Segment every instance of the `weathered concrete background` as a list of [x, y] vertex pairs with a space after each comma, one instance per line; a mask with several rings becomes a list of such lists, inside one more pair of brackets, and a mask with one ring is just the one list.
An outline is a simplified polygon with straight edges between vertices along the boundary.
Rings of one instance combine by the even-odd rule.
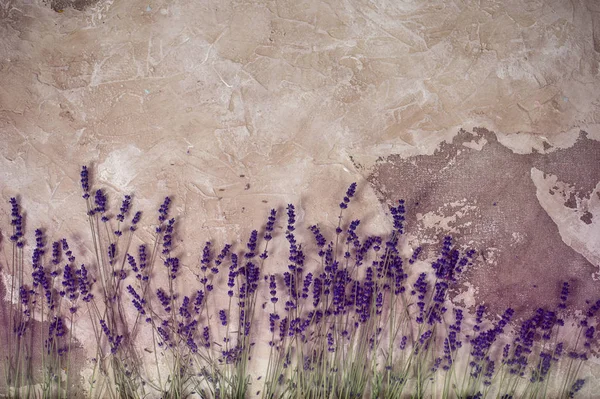
[[[212, 237], [217, 242], [246, 240], [250, 229], [264, 224], [269, 208], [296, 204], [301, 224], [320, 222], [330, 233], [337, 224], [337, 204], [348, 184], [356, 180], [360, 186], [352, 214], [363, 219], [362, 232], [383, 233], [391, 226], [386, 206], [401, 197], [408, 200], [410, 248], [452, 232], [458, 242], [482, 251], [457, 302], [466, 306], [483, 301], [498, 313], [510, 304], [523, 313], [556, 298], [560, 281], [570, 281], [577, 294], [570, 304], [572, 311], [584, 308], [586, 298], [598, 296], [600, 280], [600, 4], [596, 1], [366, 1], [276, 1], [0, 0], [0, 177], [2, 245], [10, 213], [8, 198], [19, 193], [27, 216], [27, 233], [31, 236], [35, 227], [44, 225], [55, 238], [66, 237], [80, 245], [78, 255], [85, 260], [91, 245], [79, 185], [79, 165], [90, 165], [96, 187], [106, 187], [114, 210], [123, 194], [134, 193], [134, 207], [147, 211], [139, 239], [150, 241], [156, 209], [166, 194], [174, 196], [172, 215], [180, 215], [177, 246], [187, 273], [195, 266], [205, 240]], [[82, 323], [76, 332], [83, 343], [89, 338], [90, 328]], [[6, 245], [0, 255], [3, 266], [11, 259]]]

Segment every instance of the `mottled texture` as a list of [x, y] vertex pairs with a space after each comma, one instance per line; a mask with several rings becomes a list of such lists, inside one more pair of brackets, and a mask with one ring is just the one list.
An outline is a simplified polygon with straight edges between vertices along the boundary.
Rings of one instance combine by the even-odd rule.
[[[435, 1], [191, 0], [0, 0], [0, 197], [5, 205], [0, 207], [0, 271], [6, 284], [11, 255], [8, 249], [9, 198], [18, 195], [26, 215], [25, 239], [31, 244], [34, 229], [43, 225], [54, 239], [68, 238], [77, 257], [91, 263], [93, 251], [79, 179], [80, 165], [89, 165], [91, 190], [103, 188], [114, 216], [124, 195], [132, 195], [132, 211], [145, 211], [136, 233], [147, 244], [153, 235], [156, 211], [167, 194], [173, 198], [171, 213], [177, 220], [172, 249], [182, 263], [176, 285], [191, 292], [204, 241], [244, 243], [252, 229], [260, 227], [273, 207], [283, 214], [286, 203], [295, 203], [298, 226], [319, 223], [322, 233], [329, 236], [336, 228], [340, 197], [351, 182], [359, 181], [351, 213], [362, 220], [358, 231], [381, 235], [393, 227], [386, 205], [406, 197], [409, 218], [406, 254], [422, 239], [426, 243], [452, 232], [457, 241], [481, 251], [467, 291], [457, 299], [472, 307], [474, 297], [500, 312], [511, 303], [523, 313], [558, 293], [562, 279], [571, 281], [574, 293], [568, 304], [580, 310], [586, 297], [596, 293], [600, 270], [600, 194], [599, 190], [600, 90], [600, 4], [594, 0]], [[78, 323], [76, 335], [84, 345], [93, 337], [90, 324]], [[274, 227], [274, 240], [282, 234], [283, 222]], [[269, 261], [286, 252], [282, 245]], [[298, 235], [310, 240], [309, 231]]]

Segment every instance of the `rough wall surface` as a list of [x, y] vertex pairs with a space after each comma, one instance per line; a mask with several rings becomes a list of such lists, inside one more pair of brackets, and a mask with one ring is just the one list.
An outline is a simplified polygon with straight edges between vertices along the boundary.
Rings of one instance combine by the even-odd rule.
[[[483, 300], [497, 312], [509, 305], [525, 313], [556, 296], [557, 283], [570, 280], [576, 292], [572, 311], [584, 309], [586, 299], [597, 296], [600, 276], [600, 4], [596, 1], [315, 1], [276, 1], [0, 0], [0, 156], [1, 230], [9, 225], [8, 197], [20, 195], [30, 233], [37, 226], [74, 241], [84, 259], [91, 251], [79, 185], [79, 165], [89, 165], [96, 185], [108, 188], [113, 207], [123, 194], [134, 193], [134, 204], [151, 215], [166, 195], [174, 195], [174, 211], [180, 218], [177, 244], [190, 277], [207, 238], [221, 242], [247, 239], [249, 230], [264, 224], [269, 209], [295, 203], [301, 224], [319, 222], [331, 232], [337, 224], [337, 203], [350, 182], [359, 181], [358, 200], [351, 212], [363, 217], [365, 232], [382, 233], [391, 227], [386, 205], [405, 197], [410, 219], [408, 247], [453, 233], [459, 242], [482, 251], [476, 268], [470, 271], [468, 288], [455, 299], [468, 307]], [[11, 257], [6, 245], [0, 254], [0, 263], [7, 265]], [[89, 338], [90, 329], [82, 325], [78, 332], [82, 342]], [[142, 240], [151, 240], [151, 225], [139, 232]], [[81, 353], [81, 363], [92, 355]], [[4, 281], [10, 280], [3, 266]]]

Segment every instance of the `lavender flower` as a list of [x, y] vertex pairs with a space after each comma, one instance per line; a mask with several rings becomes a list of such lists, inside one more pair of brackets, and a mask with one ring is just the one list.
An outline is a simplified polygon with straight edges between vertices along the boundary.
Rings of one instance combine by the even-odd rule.
[[130, 229], [130, 231], [135, 231], [137, 228], [137, 223], [140, 221], [142, 213], [143, 212], [137, 211], [132, 219]]
[[133, 304], [141, 315], [145, 315], [146, 313], [144, 309], [143, 308], [143, 304], [145, 304], [145, 300], [140, 297], [139, 295], [131, 285], [126, 286], [128, 292], [133, 296], [132, 302]]
[[204, 293], [202, 290], [198, 290], [196, 296], [194, 303], [194, 310], [196, 314], [200, 314], [200, 313], [204, 298]]
[[163, 248], [162, 253], [163, 255], [167, 255], [171, 251], [172, 245], [172, 236], [174, 229], [174, 225], [175, 219], [173, 218], [168, 221], [163, 237]]
[[102, 221], [104, 222], [108, 221], [108, 217], [104, 214], [106, 211], [106, 205], [107, 200], [105, 195], [104, 194], [101, 189], [96, 190], [96, 191], [94, 200], [96, 205], [91, 214], [99, 213], [102, 214]]
[[157, 296], [162, 305], [164, 309], [167, 313], [171, 311], [170, 303], [172, 298], [168, 295], [160, 288], [158, 289], [157, 290]]
[[188, 296], [184, 296], [182, 303], [179, 309], [179, 314], [186, 320], [191, 318], [191, 315], [189, 311], [190, 300]]
[[[231, 246], [230, 244], [225, 244], [223, 248], [214, 263], [215, 263], [216, 266], [220, 266], [222, 262], [227, 256], [230, 252]], [[218, 273], [218, 269], [214, 268], [212, 268], [214, 274]]]
[[57, 265], [60, 263], [60, 254], [61, 256], [60, 247], [60, 243], [57, 241], [52, 243], [52, 264], [56, 266]]
[[349, 187], [343, 200], [339, 205], [340, 209], [347, 209], [348, 203], [349, 203], [351, 198], [354, 196], [357, 185], [354, 181]]
[[116, 217], [119, 222], [123, 222], [125, 216], [129, 210], [131, 205], [131, 196], [129, 195], [125, 195], [120, 208], [120, 212]]
[[277, 288], [275, 275], [270, 275], [269, 280], [269, 285], [271, 298], [271, 302], [274, 304], [278, 302], [277, 293]]
[[89, 183], [89, 177], [88, 173], [87, 166], [83, 165], [80, 173], [81, 185], [84, 195], [83, 193], [83, 198], [85, 199], [89, 198], [89, 188], [90, 190]]
[[11, 241], [16, 243], [16, 246], [21, 248], [24, 246], [24, 242], [19, 239], [23, 237], [23, 220], [22, 216], [20, 212], [20, 207], [15, 197], [11, 197], [9, 201], [11, 205], [11, 224], [14, 229], [14, 234], [10, 238]]
[[287, 228], [288, 232], [291, 232], [295, 230], [294, 223], [295, 225], [295, 208], [293, 204], [288, 204], [287, 207], [288, 223]]
[[168, 216], [169, 207], [171, 202], [171, 200], [167, 195], [164, 200], [163, 204], [160, 207], [159, 212], [158, 210], [159, 216], [158, 220], [160, 224], [166, 220], [167, 220]]
[[249, 240], [247, 244], [247, 248], [251, 251], [247, 253], [243, 256], [247, 259], [249, 259], [255, 256], [254, 252], [256, 248], [257, 242], [257, 236], [258, 232], [255, 230], [253, 230], [250, 235]]
[[390, 210], [393, 218], [395, 231], [399, 234], [403, 234], [404, 223], [405, 219], [404, 215], [405, 213], [405, 209], [404, 205], [405, 201], [402, 199], [398, 201], [398, 207], [391, 207]]
[[116, 247], [114, 243], [110, 243], [108, 249], [108, 254], [109, 264], [113, 265], [116, 252]]
[[274, 229], [274, 224], [276, 220], [276, 211], [275, 209], [271, 209], [267, 224], [266, 224], [264, 237], [265, 241], [270, 241], [272, 238], [272, 233]]
[[176, 257], [170, 257], [166, 259], [165, 258], [164, 264], [167, 268], [169, 272], [169, 276], [172, 280], [176, 279], [178, 270], [179, 270], [179, 259]]
[[219, 317], [222, 325], [225, 326], [227, 325], [227, 318], [225, 310], [220, 310], [219, 313]]
[[204, 272], [207, 270], [211, 259], [211, 254], [210, 250], [211, 246], [212, 245], [210, 241], [207, 241], [205, 244], [201, 261], [201, 265], [200, 270]]
[[583, 379], [577, 379], [573, 384], [569, 392], [569, 397], [572, 398], [574, 397], [576, 393], [582, 389], [585, 383], [585, 380]]
[[210, 346], [210, 335], [209, 328], [207, 325], [203, 330], [203, 337], [205, 344], [204, 344], [206, 348], [209, 348]]

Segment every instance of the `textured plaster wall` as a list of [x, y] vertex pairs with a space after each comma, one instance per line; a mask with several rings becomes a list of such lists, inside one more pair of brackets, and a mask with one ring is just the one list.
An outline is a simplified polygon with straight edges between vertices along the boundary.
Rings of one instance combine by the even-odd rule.
[[[0, 214], [4, 245], [9, 216], [8, 198], [18, 194], [27, 213], [28, 234], [41, 225], [54, 235], [75, 241], [81, 257], [90, 256], [89, 237], [79, 186], [79, 165], [90, 165], [97, 187], [107, 187], [113, 207], [123, 194], [134, 193], [134, 206], [147, 212], [141, 240], [150, 240], [155, 210], [165, 195], [174, 195], [174, 215], [180, 215], [177, 246], [189, 277], [207, 238], [218, 242], [246, 240], [250, 229], [264, 224], [269, 209], [295, 203], [301, 224], [319, 222], [331, 232], [337, 223], [337, 203], [350, 182], [357, 181], [360, 189], [352, 213], [363, 218], [364, 232], [384, 233], [390, 226], [386, 205], [405, 197], [413, 219], [406, 251], [419, 242], [431, 242], [449, 232], [483, 252], [465, 290], [455, 299], [468, 307], [481, 300], [498, 309], [511, 305], [525, 312], [551, 296], [558, 282], [568, 278], [579, 291], [572, 310], [583, 309], [585, 297], [597, 294], [600, 275], [600, 78], [600, 3], [593, 1], [276, 1], [0, 0], [0, 195], [5, 203]], [[6, 245], [0, 255], [4, 280], [9, 256]], [[76, 330], [83, 343], [89, 337], [89, 325]]]

